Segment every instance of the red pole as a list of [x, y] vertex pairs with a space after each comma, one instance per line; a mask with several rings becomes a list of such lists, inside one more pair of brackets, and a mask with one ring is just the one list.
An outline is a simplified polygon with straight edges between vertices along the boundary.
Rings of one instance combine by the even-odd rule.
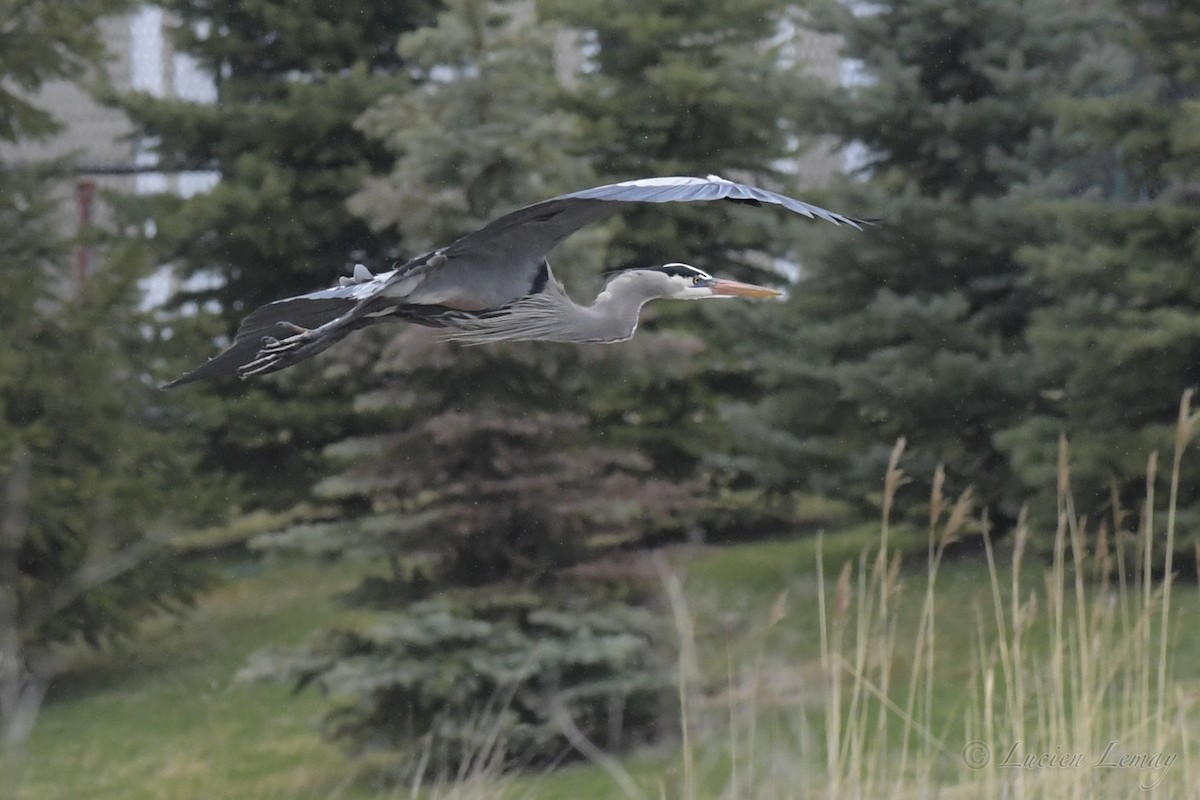
[[76, 194], [79, 222], [79, 231], [81, 238], [77, 253], [77, 281], [81, 290], [87, 279], [90, 267], [90, 254], [88, 246], [82, 239], [90, 227], [91, 221], [91, 210], [96, 191], [96, 184], [94, 180], [89, 178], [84, 178], [77, 181]]

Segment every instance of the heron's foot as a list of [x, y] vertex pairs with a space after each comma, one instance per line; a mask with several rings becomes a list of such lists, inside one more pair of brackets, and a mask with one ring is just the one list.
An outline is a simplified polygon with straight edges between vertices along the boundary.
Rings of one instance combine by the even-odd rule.
[[263, 337], [262, 341], [263, 345], [258, 354], [259, 357], [279, 353], [286, 353], [314, 339], [315, 335], [313, 331], [287, 322], [278, 322], [275, 327], [283, 333], [292, 335], [282, 339], [271, 336]]
[[282, 333], [291, 335], [281, 338], [270, 336], [263, 337], [262, 346], [253, 360], [239, 368], [238, 375], [243, 379], [276, 371], [292, 364], [323, 348], [317, 345], [320, 337], [316, 332], [287, 322], [278, 322], [275, 327]]

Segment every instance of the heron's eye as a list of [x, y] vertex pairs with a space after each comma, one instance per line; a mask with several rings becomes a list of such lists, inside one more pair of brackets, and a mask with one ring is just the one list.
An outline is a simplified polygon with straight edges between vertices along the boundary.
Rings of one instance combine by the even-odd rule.
[[705, 278], [701, 276], [695, 276], [693, 279], [693, 285], [700, 285], [705, 282]]

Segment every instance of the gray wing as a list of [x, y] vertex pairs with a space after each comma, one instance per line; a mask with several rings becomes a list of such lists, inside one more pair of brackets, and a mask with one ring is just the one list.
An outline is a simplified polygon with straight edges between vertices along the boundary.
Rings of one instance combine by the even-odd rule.
[[853, 218], [774, 192], [724, 179], [714, 174], [704, 178], [688, 177], [670, 177], [639, 179], [575, 192], [546, 202], [552, 203], [556, 200], [588, 200], [661, 203], [670, 202], [690, 202], [728, 200], [756, 205], [777, 205], [809, 218], [821, 219], [838, 225], [844, 224], [860, 229], [868, 220]]
[[849, 217], [784, 195], [710, 175], [706, 177], [668, 177], [633, 180], [574, 192], [518, 209], [457, 240], [444, 251], [448, 260], [493, 261], [502, 269], [506, 264], [521, 265], [521, 273], [534, 268], [556, 244], [582, 227], [613, 215], [636, 203], [693, 202], [724, 200], [760, 205], [777, 205], [804, 216], [859, 228], [869, 221]]
[[[639, 179], [582, 190], [526, 206], [494, 220], [459, 239], [440, 252], [446, 258], [436, 270], [429, 270], [410, 297], [413, 302], [432, 302], [453, 307], [496, 308], [527, 295], [537, 279], [543, 259], [558, 243], [583, 227], [616, 214], [638, 203], [694, 202], [724, 200], [755, 205], [776, 205], [803, 216], [859, 228], [869, 221], [853, 218], [777, 193], [710, 175], [706, 177], [668, 177]], [[401, 280], [406, 270], [402, 268], [394, 280]], [[469, 290], [470, 298], [456, 293]]]
[[351, 287], [320, 291], [272, 302], [258, 308], [243, 320], [231, 345], [225, 350], [184, 375], [166, 384], [162, 388], [169, 389], [195, 381], [234, 373], [256, 358], [264, 343], [264, 337], [277, 337], [285, 335], [280, 327], [316, 328], [342, 316], [356, 307], [359, 301]]

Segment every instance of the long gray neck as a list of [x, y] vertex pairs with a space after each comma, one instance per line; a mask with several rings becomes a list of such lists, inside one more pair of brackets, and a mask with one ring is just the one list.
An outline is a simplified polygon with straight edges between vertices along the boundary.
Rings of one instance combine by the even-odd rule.
[[618, 342], [630, 339], [634, 334], [638, 325], [640, 310], [644, 304], [658, 295], [646, 296], [644, 291], [637, 291], [637, 287], [630, 287], [613, 281], [596, 298], [590, 306], [582, 307], [574, 304], [572, 327], [583, 335], [576, 341]]

